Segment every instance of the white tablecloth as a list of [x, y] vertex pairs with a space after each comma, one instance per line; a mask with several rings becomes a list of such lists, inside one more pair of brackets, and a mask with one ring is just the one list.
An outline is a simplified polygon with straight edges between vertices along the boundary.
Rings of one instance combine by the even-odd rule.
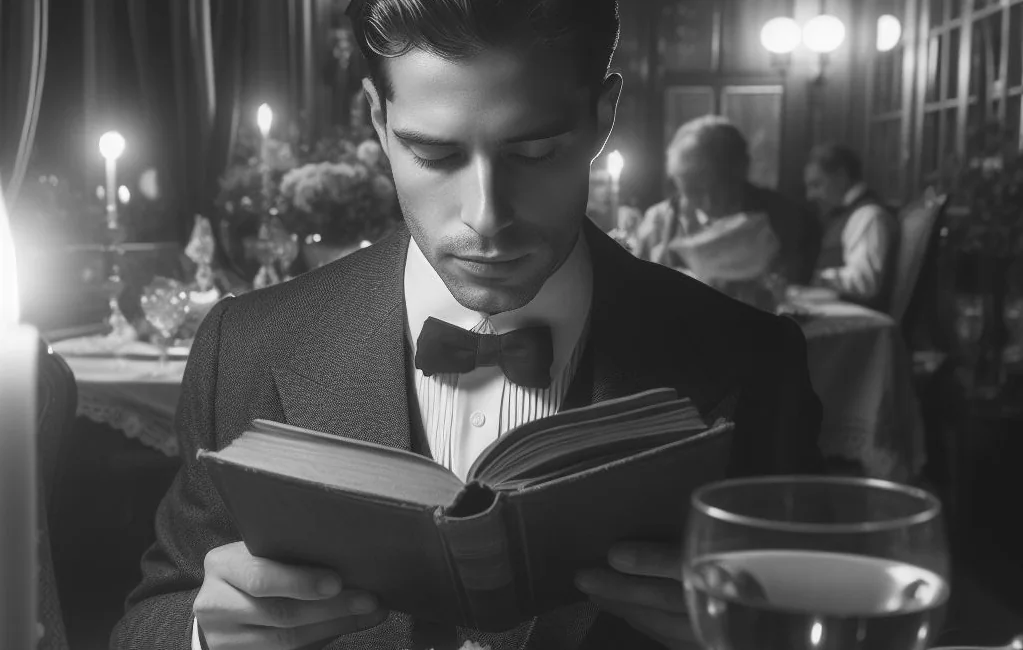
[[807, 340], [809, 369], [812, 383], [824, 406], [824, 415], [820, 444], [825, 455], [860, 460], [873, 477], [904, 481], [919, 474], [926, 459], [924, 426], [912, 379], [912, 361], [896, 323], [889, 316], [855, 305], [834, 302], [803, 305], [815, 317], [802, 325]]
[[[809, 373], [814, 387], [823, 402], [824, 416], [820, 446], [825, 455], [860, 460], [872, 476], [904, 481], [918, 473], [925, 461], [923, 422], [913, 389], [911, 361], [895, 323], [886, 315], [846, 303], [815, 303], [801, 306], [815, 316], [802, 324], [807, 339]], [[151, 359], [124, 359], [70, 354], [83, 346], [72, 341], [53, 346], [64, 355], [75, 373], [79, 389], [79, 414], [117, 429], [151, 447], [172, 456], [179, 452], [173, 422], [185, 361], [171, 361], [165, 371], [156, 375], [159, 365], [151, 348]], [[137, 344], [132, 351], [142, 358], [147, 353]]]
[[53, 344], [53, 349], [64, 357], [75, 374], [78, 391], [78, 414], [99, 423], [107, 424], [150, 447], [171, 456], [178, 455], [178, 441], [173, 428], [173, 420], [181, 388], [181, 383], [186, 361], [179, 358], [169, 360], [163, 369], [160, 365], [158, 352], [153, 346], [137, 343], [121, 351], [129, 356], [116, 357], [102, 356], [92, 351], [84, 340], [70, 339]]

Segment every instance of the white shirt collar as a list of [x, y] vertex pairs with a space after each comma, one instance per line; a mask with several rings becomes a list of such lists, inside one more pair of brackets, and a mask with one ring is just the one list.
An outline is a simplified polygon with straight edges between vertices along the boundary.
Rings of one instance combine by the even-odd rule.
[[848, 206], [852, 204], [867, 192], [867, 187], [864, 181], [856, 184], [848, 190], [843, 199], [843, 205]]
[[488, 318], [499, 335], [527, 325], [546, 324], [550, 326], [554, 351], [551, 376], [556, 377], [568, 364], [586, 325], [592, 298], [592, 270], [589, 252], [584, 235], [581, 231], [577, 242], [567, 259], [545, 283], [533, 300], [518, 309], [492, 316], [466, 308], [457, 302], [414, 240], [410, 238], [404, 274], [404, 292], [407, 319], [413, 352], [425, 321], [431, 316], [454, 325], [470, 330]]

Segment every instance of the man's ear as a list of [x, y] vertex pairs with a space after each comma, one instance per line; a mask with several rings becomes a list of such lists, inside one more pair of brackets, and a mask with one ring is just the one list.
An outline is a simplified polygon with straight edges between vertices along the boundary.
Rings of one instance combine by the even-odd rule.
[[613, 128], [624, 82], [621, 73], [611, 73], [605, 79], [597, 101], [596, 119], [597, 119], [596, 147], [593, 158], [599, 157], [607, 143]]
[[370, 106], [370, 119], [384, 153], [390, 158], [389, 153], [389, 143], [387, 138], [386, 123], [386, 112], [384, 104], [385, 99], [382, 98], [375, 85], [369, 77], [365, 77], [362, 81], [363, 90]]

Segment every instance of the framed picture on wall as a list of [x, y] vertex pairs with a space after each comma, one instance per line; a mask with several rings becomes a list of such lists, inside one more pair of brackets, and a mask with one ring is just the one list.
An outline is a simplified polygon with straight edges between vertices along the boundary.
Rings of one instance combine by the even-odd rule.
[[716, 0], [687, 0], [666, 2], [662, 3], [659, 19], [658, 49], [659, 59], [666, 72], [714, 72], [718, 69], [720, 20], [721, 3]]
[[782, 85], [723, 86], [721, 93], [721, 113], [738, 127], [746, 137], [749, 145], [751, 160], [750, 181], [769, 188], [777, 187], [779, 176], [782, 118], [784, 94]]
[[666, 89], [664, 96], [664, 125], [665, 129], [664, 142], [665, 147], [669, 143], [678, 128], [685, 123], [696, 118], [715, 113], [715, 89], [710, 86], [674, 86]]

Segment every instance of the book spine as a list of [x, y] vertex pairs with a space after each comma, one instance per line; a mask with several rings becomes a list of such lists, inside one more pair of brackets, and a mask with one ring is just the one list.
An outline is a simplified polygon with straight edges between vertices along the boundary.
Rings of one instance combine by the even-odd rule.
[[474, 627], [487, 632], [499, 632], [512, 628], [521, 621], [506, 527], [504, 521], [505, 499], [503, 494], [494, 495], [493, 503], [482, 512], [464, 517], [443, 513], [438, 515], [438, 527], [445, 541], [464, 593], [465, 619]]

